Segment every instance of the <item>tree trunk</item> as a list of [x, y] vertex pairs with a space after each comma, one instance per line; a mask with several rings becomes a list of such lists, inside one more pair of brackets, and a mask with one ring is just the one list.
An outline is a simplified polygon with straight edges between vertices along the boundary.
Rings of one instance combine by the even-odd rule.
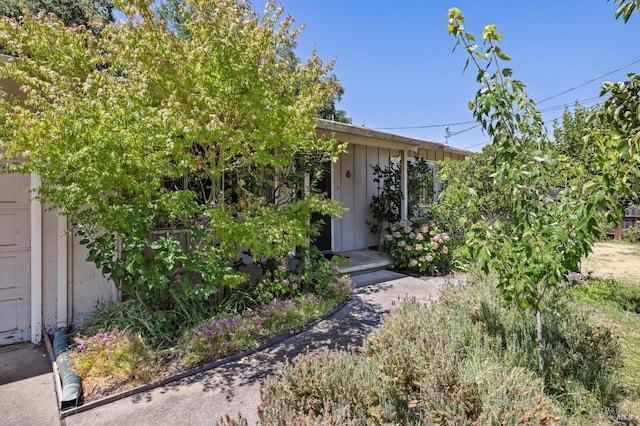
[[540, 307], [536, 305], [536, 319], [537, 333], [538, 353], [539, 373], [544, 385], [544, 341], [542, 331], [542, 321]]

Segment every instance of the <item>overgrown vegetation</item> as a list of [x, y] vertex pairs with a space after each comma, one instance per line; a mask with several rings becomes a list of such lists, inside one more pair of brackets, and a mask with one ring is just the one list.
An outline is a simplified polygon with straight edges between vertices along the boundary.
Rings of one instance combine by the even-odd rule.
[[629, 228], [624, 229], [622, 233], [622, 239], [625, 241], [634, 243], [639, 242], [640, 242], [640, 221], [633, 226]]
[[[294, 246], [303, 252], [317, 232], [318, 223], [309, 223], [313, 213], [335, 217], [341, 213], [340, 206], [313, 188], [322, 161], [334, 160], [343, 147], [332, 140], [318, 140], [313, 133], [318, 112], [342, 90], [330, 64], [324, 65], [314, 51], [306, 64], [292, 64], [289, 54], [300, 30], [275, 2], [268, 2], [260, 14], [250, 2], [187, 0], [179, 23], [189, 36], [178, 36], [172, 24], [157, 15], [155, 3], [121, 0], [112, 3], [128, 17], [125, 23], [105, 24], [89, 21], [86, 26], [65, 26], [56, 16], [25, 12], [20, 19], [0, 19], [0, 44], [19, 58], [0, 67], [0, 75], [19, 83], [26, 98], [23, 103], [6, 96], [0, 99], [2, 155], [12, 172], [39, 174], [42, 184], [34, 191], [41, 200], [71, 218], [82, 243], [89, 248], [89, 257], [125, 295], [137, 299], [160, 320], [154, 327], [169, 331], [180, 324], [176, 310], [199, 303], [216, 303], [221, 286], [233, 289], [249, 281], [249, 276], [235, 268], [243, 249], [257, 262], [272, 261], [294, 254]], [[303, 186], [305, 172], [311, 179], [310, 189]]]
[[551, 326], [545, 329], [546, 350], [550, 355], [545, 373], [545, 387], [536, 376], [537, 366], [536, 324], [534, 318], [516, 307], [505, 307], [493, 281], [484, 277], [462, 287], [449, 285], [442, 289], [440, 299], [431, 306], [423, 306], [414, 301], [405, 302], [386, 319], [381, 328], [366, 340], [361, 351], [342, 351], [300, 356], [280, 376], [267, 379], [262, 394], [262, 402], [259, 413], [262, 424], [281, 424], [278, 419], [286, 419], [284, 424], [493, 424], [569, 424], [573, 422], [592, 423], [606, 421], [620, 396], [615, 384], [615, 372], [620, 362], [619, 345], [607, 330], [594, 325], [569, 302], [558, 294], [544, 314]]
[[[350, 278], [340, 275], [335, 262], [317, 259], [309, 268], [296, 271], [280, 271], [281, 276], [306, 276], [316, 285], [299, 287], [294, 291], [283, 291], [280, 295], [271, 294], [267, 297], [259, 297], [258, 291], [272, 291], [261, 287], [251, 290], [252, 294], [242, 294], [238, 301], [232, 293], [227, 300], [238, 303], [206, 304], [194, 302], [176, 307], [170, 312], [148, 310], [139, 299], [131, 299], [122, 303], [109, 305], [93, 314], [82, 333], [76, 337], [73, 364], [79, 375], [89, 384], [85, 390], [90, 400], [97, 395], [92, 394], [94, 387], [99, 396], [100, 389], [124, 387], [138, 383], [159, 380], [168, 370], [183, 369], [196, 364], [222, 358], [235, 352], [254, 348], [266, 339], [302, 329], [311, 321], [329, 313], [351, 296], [354, 288]], [[284, 287], [293, 288], [296, 283], [292, 280], [279, 283]], [[166, 320], [165, 315], [174, 315], [173, 321]]]

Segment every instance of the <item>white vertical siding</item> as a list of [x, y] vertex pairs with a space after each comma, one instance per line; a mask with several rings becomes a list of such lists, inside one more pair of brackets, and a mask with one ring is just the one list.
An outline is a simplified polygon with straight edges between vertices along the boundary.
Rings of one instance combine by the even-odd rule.
[[[379, 153], [380, 149], [375, 147], [366, 147], [366, 189], [361, 189], [363, 193], [366, 193], [366, 218], [365, 222], [373, 223], [373, 216], [371, 211], [369, 205], [373, 197], [378, 195], [378, 184], [374, 183], [375, 174], [374, 176], [372, 165], [380, 162]], [[367, 237], [367, 247], [369, 246], [378, 244], [378, 237], [369, 232], [369, 226], [367, 225], [366, 235]]]
[[342, 243], [342, 251], [355, 249], [355, 221], [356, 223], [355, 211], [356, 199], [355, 201], [354, 172], [355, 145], [349, 145], [347, 153], [342, 154], [341, 158], [342, 166], [342, 173], [338, 177], [341, 182], [342, 194], [342, 201], [344, 205], [348, 210], [343, 214], [342, 221], [342, 233], [341, 237]]
[[369, 202], [367, 186], [367, 169], [370, 168], [367, 162], [367, 148], [362, 145], [354, 145], [354, 159], [353, 180], [354, 202], [353, 210], [354, 214], [354, 247], [364, 248], [368, 247], [368, 236], [370, 233], [367, 224], [367, 213], [369, 210]]

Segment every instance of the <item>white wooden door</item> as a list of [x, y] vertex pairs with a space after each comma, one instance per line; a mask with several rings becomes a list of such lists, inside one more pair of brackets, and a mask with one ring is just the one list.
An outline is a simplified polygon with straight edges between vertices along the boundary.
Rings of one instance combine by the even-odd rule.
[[0, 345], [30, 340], [31, 313], [30, 259], [30, 199], [27, 191], [29, 184], [29, 175], [23, 175], [0, 173]]

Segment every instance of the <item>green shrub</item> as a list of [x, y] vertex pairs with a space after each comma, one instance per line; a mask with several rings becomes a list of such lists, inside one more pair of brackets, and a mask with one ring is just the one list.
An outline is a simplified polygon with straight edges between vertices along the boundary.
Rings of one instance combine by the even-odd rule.
[[330, 261], [313, 245], [305, 254], [297, 269], [291, 270], [288, 256], [277, 260], [271, 259], [265, 263], [265, 275], [258, 280], [258, 284], [253, 292], [258, 301], [267, 302], [275, 298], [294, 298], [310, 292], [323, 295], [329, 286], [341, 279], [339, 267], [346, 263], [346, 259], [335, 255]]
[[[546, 361], [545, 376], [545, 392], [562, 403], [568, 411], [574, 413], [603, 411], [614, 405], [618, 396], [614, 375], [620, 366], [620, 345], [608, 330], [594, 324], [562, 294], [562, 288], [548, 297], [549, 303], [544, 307], [543, 314]], [[477, 283], [470, 286], [467, 292], [458, 292], [451, 298], [446, 294], [442, 302], [465, 310], [471, 319], [492, 341], [493, 351], [511, 365], [523, 367], [537, 372], [537, 352], [535, 317], [531, 312], [521, 310], [514, 306], [505, 307], [500, 299], [494, 285]]]
[[448, 273], [450, 268], [449, 242], [451, 237], [446, 233], [442, 233], [434, 223], [427, 223], [419, 220], [414, 222], [406, 221], [401, 221], [391, 225], [390, 232], [383, 239], [384, 247], [388, 249], [392, 257], [391, 267], [398, 269], [430, 273]]
[[[442, 288], [440, 299], [427, 307], [414, 301], [404, 302], [385, 319], [381, 328], [366, 340], [360, 352], [340, 352], [301, 356], [281, 376], [269, 378], [265, 383], [260, 411], [263, 424], [538, 424], [564, 424], [576, 420], [595, 421], [614, 406], [618, 396], [614, 376], [619, 363], [618, 344], [607, 330], [593, 325], [559, 294], [554, 294], [545, 308], [547, 365], [544, 388], [537, 374], [537, 365], [535, 316], [514, 307], [505, 307], [493, 284], [486, 278], [461, 286], [448, 285]], [[289, 423], [277, 423], [278, 416], [288, 419]]]
[[637, 222], [634, 226], [623, 230], [622, 234], [622, 238], [624, 241], [633, 242], [640, 242], [640, 222]]
[[198, 301], [188, 301], [180, 304], [170, 310], [153, 310], [138, 299], [130, 299], [120, 303], [111, 302], [91, 314], [85, 323], [82, 333], [89, 336], [102, 332], [106, 332], [116, 329], [126, 330], [140, 337], [150, 345], [158, 349], [165, 349], [173, 345], [185, 328], [190, 328], [216, 314], [218, 310], [214, 302]]
[[306, 424], [306, 420], [313, 424], [347, 424], [364, 425], [369, 424], [368, 420], [375, 420], [380, 424], [403, 424], [401, 412], [406, 411], [406, 407], [398, 407], [398, 402], [388, 398], [385, 394], [385, 389], [375, 368], [354, 352], [336, 351], [321, 353], [317, 355], [300, 355], [295, 360], [295, 365], [286, 365], [282, 377], [270, 377], [265, 381], [261, 394], [262, 403], [259, 409], [259, 416], [262, 424]]

